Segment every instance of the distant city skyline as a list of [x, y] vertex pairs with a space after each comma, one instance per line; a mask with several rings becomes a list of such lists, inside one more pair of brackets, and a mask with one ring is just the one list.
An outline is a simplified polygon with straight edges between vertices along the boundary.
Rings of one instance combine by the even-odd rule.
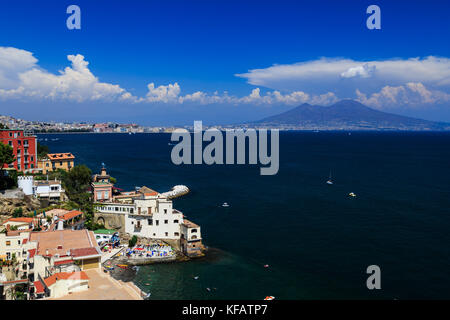
[[[343, 99], [354, 99], [374, 109], [429, 120], [450, 122], [450, 45], [447, 40], [450, 36], [450, 25], [446, 15], [450, 5], [441, 1], [414, 2], [406, 1], [376, 1], [381, 10], [381, 30], [369, 30], [366, 26], [366, 8], [373, 3], [368, 1], [341, 2], [323, 0], [314, 2], [286, 1], [269, 2], [215, 1], [132, 2], [106, 1], [79, 1], [75, 3], [43, 1], [20, 1], [0, 5], [0, 114], [38, 121], [72, 121], [135, 123], [151, 126], [190, 125], [196, 120], [203, 120], [206, 125], [231, 124], [257, 120], [288, 110], [303, 103], [329, 105]], [[69, 30], [66, 26], [66, 9], [72, 3], [81, 8], [81, 30]]]

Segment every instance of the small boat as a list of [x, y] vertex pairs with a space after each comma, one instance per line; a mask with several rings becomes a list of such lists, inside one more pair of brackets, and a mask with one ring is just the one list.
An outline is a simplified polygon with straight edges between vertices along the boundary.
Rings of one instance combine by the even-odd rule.
[[210, 292], [212, 290], [210, 288], [206, 288], [206, 290]]
[[263, 299], [266, 300], [273, 300], [276, 298], [273, 296], [267, 296]]
[[266, 264], [265, 263], [264, 268], [269, 268], [269, 266], [270, 265]]
[[145, 298], [149, 298], [151, 295], [151, 293], [147, 293], [144, 297]]
[[329, 185], [333, 185], [332, 177], [331, 174], [331, 170], [330, 172], [329, 179], [325, 182]]
[[114, 270], [114, 267], [112, 266], [105, 266], [103, 267], [107, 270], [111, 270], [109, 271]]
[[115, 266], [122, 268], [122, 269], [126, 269], [128, 266], [129, 265], [122, 264], [118, 264]]
[[199, 279], [199, 276], [196, 276], [192, 279], [197, 280]]
[[352, 192], [351, 193], [350, 191], [349, 196], [354, 197], [356, 197], [356, 194]]
[[229, 207], [229, 204], [226, 202], [225, 201], [222, 205], [222, 207]]

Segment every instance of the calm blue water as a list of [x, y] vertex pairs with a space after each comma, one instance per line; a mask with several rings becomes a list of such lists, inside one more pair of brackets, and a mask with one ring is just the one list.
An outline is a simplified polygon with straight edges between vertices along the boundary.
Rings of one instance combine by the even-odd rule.
[[[111, 175], [118, 179], [118, 188], [129, 189], [144, 185], [163, 192], [178, 184], [186, 184], [192, 191], [189, 195], [174, 201], [174, 206], [201, 226], [205, 245], [215, 248], [207, 258], [185, 263], [157, 265], [141, 267], [134, 280], [144, 291], [152, 293], [151, 299], [261, 299], [268, 295], [283, 299], [390, 299], [449, 298], [450, 276], [450, 170], [450, 134], [425, 133], [315, 133], [281, 132], [280, 137], [280, 170], [277, 176], [259, 176], [259, 166], [239, 166], [173, 165], [170, 160], [169, 134], [104, 134], [40, 135], [53, 152], [73, 152], [78, 164], [84, 163], [96, 172], [104, 161]], [[366, 287], [366, 267], [373, 264], [380, 265], [382, 274], [381, 290], [369, 291]], [[325, 185], [330, 169], [333, 173], [334, 186]], [[356, 192], [357, 198], [348, 198], [348, 192]], [[219, 207], [224, 202], [231, 204], [229, 208]], [[205, 287], [216, 288], [209, 293]], [[270, 269], [262, 268], [269, 263]], [[57, 136], [59, 141], [50, 141]]]

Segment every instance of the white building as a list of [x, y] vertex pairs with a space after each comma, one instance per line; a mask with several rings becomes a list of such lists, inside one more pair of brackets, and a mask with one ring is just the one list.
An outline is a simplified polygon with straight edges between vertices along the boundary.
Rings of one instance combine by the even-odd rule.
[[47, 180], [45, 181], [35, 181], [33, 185], [33, 193], [35, 197], [58, 201], [64, 200], [65, 192], [61, 185], [61, 181], [57, 180]]
[[[181, 246], [186, 253], [196, 253], [196, 250], [192, 251], [187, 249], [194, 248], [192, 244], [193, 242], [198, 250], [202, 248], [200, 227], [184, 219], [183, 213], [173, 208], [172, 201], [153, 190], [144, 187], [134, 194], [126, 193], [125, 195], [117, 197], [115, 202], [100, 203], [96, 209], [98, 213], [124, 215], [125, 226], [124, 231], [128, 234], [150, 239], [171, 240], [177, 240], [181, 242]], [[121, 199], [122, 202], [118, 202], [117, 199]], [[183, 232], [185, 235], [183, 239]]]
[[62, 188], [61, 181], [57, 180], [34, 180], [33, 176], [18, 176], [18, 187], [22, 189], [25, 195], [32, 195], [38, 198], [59, 201], [65, 200], [65, 190]]

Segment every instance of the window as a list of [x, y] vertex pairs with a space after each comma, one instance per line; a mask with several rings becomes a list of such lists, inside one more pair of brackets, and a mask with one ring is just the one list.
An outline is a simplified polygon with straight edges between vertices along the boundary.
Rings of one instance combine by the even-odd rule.
[[164, 224], [168, 224], [168, 220], [164, 220]]
[[168, 236], [168, 232], [165, 232], [165, 236], [167, 237]]
[[9, 146], [13, 146], [13, 145], [12, 141], [8, 141]]
[[193, 239], [197, 239], [197, 237], [198, 236], [194, 235], [190, 238]]
[[13, 137], [11, 136], [13, 135], [11, 131], [9, 134], [9, 137]]
[[167, 213], [167, 209], [164, 209], [164, 213], [166, 214]]
[[159, 226], [159, 220], [155, 220], [156, 226]]
[[130, 213], [133, 213], [133, 208], [130, 208]]
[[176, 224], [180, 223], [179, 222], [179, 220], [174, 220], [173, 222]]
[[174, 236], [177, 237], [179, 236], [179, 233], [178, 232], [174, 232]]
[[64, 165], [63, 164], [62, 160], [61, 162], [60, 160], [60, 166]]
[[109, 197], [109, 191], [105, 191], [104, 195], [105, 199], [108, 199]]
[[115, 207], [115, 211], [119, 211], [119, 208], [117, 207]]
[[11, 245], [11, 241], [6, 241], [6, 246], [10, 246]]
[[193, 229], [192, 228], [191, 233], [196, 233], [197, 231], [197, 229]]
[[97, 199], [102, 199], [102, 192], [97, 192]]
[[11, 259], [11, 254], [12, 253], [8, 252], [6, 254], [6, 259], [9, 260]]
[[152, 219], [148, 219], [148, 225], [153, 225], [153, 220]]
[[18, 240], [18, 245], [22, 244], [21, 243], [21, 240]]

